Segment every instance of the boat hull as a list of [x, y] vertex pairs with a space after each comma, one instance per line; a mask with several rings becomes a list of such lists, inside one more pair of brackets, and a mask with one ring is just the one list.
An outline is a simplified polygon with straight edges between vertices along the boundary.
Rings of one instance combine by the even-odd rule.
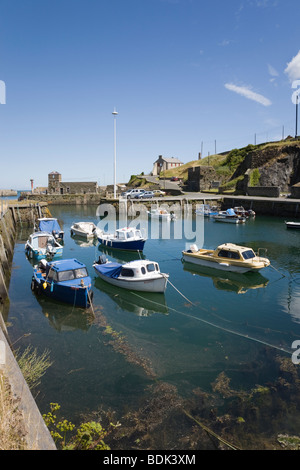
[[241, 219], [237, 218], [225, 217], [212, 216], [215, 222], [219, 222], [235, 224], [240, 224], [245, 223], [246, 219], [242, 218]]
[[166, 289], [167, 283], [167, 276], [160, 276], [156, 278], [146, 280], [142, 279], [136, 280], [130, 280], [115, 278], [111, 278], [102, 274], [96, 268], [95, 271], [99, 277], [99, 278], [108, 283], [117, 287], [129, 290], [142, 292], [157, 293], [164, 293]]
[[71, 233], [71, 235], [78, 236], [82, 238], [89, 239], [89, 238], [93, 238], [95, 237], [94, 233], [89, 233], [74, 229], [75, 228], [72, 228]]
[[285, 222], [287, 229], [294, 229], [298, 230], [296, 229], [300, 230], [300, 223], [294, 222]]
[[200, 266], [207, 267], [224, 271], [236, 272], [242, 274], [248, 272], [253, 271], [257, 272], [265, 266], [257, 267], [259, 266], [251, 266], [230, 264], [223, 261], [221, 262], [211, 260], [207, 260], [202, 258], [183, 253], [183, 261]]
[[142, 239], [143, 240], [130, 240], [120, 241], [113, 239], [109, 239], [98, 237], [98, 240], [101, 245], [106, 247], [120, 250], [133, 251], [143, 251], [145, 243], [146, 240]]
[[41, 252], [41, 250], [32, 249], [29, 245], [26, 245], [25, 248], [26, 253], [28, 257], [32, 259], [33, 258], [37, 260], [40, 260], [45, 258], [49, 258], [54, 259], [62, 256], [63, 254], [63, 248], [59, 248], [54, 252]]
[[59, 284], [41, 281], [34, 276], [33, 276], [31, 285], [31, 289], [37, 294], [41, 294], [45, 295], [50, 298], [66, 303], [70, 304], [77, 307], [88, 308], [91, 304], [93, 294], [89, 286], [84, 287], [78, 286], [67, 286]]

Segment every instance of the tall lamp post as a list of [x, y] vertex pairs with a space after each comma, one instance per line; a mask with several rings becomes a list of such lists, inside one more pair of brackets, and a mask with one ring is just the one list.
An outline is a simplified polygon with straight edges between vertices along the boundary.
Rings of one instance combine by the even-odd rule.
[[116, 117], [118, 114], [118, 113], [114, 107], [113, 115], [114, 117], [114, 199], [116, 199]]
[[296, 133], [295, 137], [297, 140], [298, 135], [298, 95], [297, 93], [296, 102], [296, 126], [295, 135]]

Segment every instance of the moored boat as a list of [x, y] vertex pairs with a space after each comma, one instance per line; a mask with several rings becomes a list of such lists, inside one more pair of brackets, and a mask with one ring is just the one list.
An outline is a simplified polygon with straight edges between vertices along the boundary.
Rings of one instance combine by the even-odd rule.
[[61, 228], [56, 218], [39, 218], [38, 220], [38, 224], [36, 228], [36, 231], [43, 231], [47, 232], [52, 233], [55, 238], [59, 240], [63, 240], [64, 238], [64, 232]]
[[168, 274], [161, 273], [157, 262], [146, 260], [135, 260], [124, 264], [108, 261], [105, 257], [100, 256], [98, 261], [93, 264], [96, 274], [103, 280], [115, 286], [126, 289], [136, 291], [159, 293], [164, 293], [167, 286]]
[[146, 241], [146, 237], [142, 234], [141, 230], [134, 228], [129, 227], [118, 229], [114, 233], [110, 234], [100, 230], [97, 231], [97, 237], [100, 244], [106, 247], [111, 248], [123, 250], [138, 251], [143, 251], [144, 245]]
[[202, 204], [198, 206], [195, 212], [197, 215], [201, 215], [205, 217], [211, 217], [218, 214], [218, 208], [215, 206], [211, 207], [210, 205], [206, 204]]
[[255, 254], [252, 248], [245, 247], [230, 243], [225, 243], [220, 245], [214, 250], [200, 249], [195, 245], [191, 245], [190, 250], [184, 251], [182, 253], [184, 261], [190, 263], [222, 270], [243, 273], [250, 271], [254, 271], [256, 272], [270, 265], [270, 261], [266, 258]]
[[238, 216], [234, 211], [233, 209], [228, 209], [225, 211], [220, 211], [217, 215], [213, 215], [212, 217], [214, 221], [219, 222], [231, 223], [236, 224], [241, 224], [246, 222], [246, 218], [242, 216]]
[[240, 206], [238, 207], [234, 207], [233, 209], [236, 214], [240, 216], [248, 218], [249, 217], [255, 217], [256, 213], [251, 209], [247, 209], [249, 210], [244, 209], [244, 207]]
[[51, 258], [62, 256], [63, 252], [63, 246], [60, 245], [56, 239], [51, 233], [45, 232], [39, 231], [41, 232], [35, 232], [30, 235], [25, 245], [25, 251], [28, 257], [31, 258], [41, 259], [44, 258]]
[[172, 212], [170, 212], [166, 209], [162, 208], [155, 208], [148, 211], [147, 210], [148, 216], [149, 218], [154, 219], [171, 221], [176, 219], [176, 215]]
[[91, 280], [85, 265], [76, 259], [63, 259], [65, 260], [47, 262], [46, 260], [41, 260], [39, 264], [34, 266], [31, 287], [32, 291], [38, 294], [43, 294], [51, 298], [80, 307], [87, 308], [91, 306], [92, 300]]
[[291, 229], [300, 229], [300, 222], [286, 222], [288, 221], [285, 222], [286, 228]]
[[85, 238], [93, 238], [97, 237], [97, 229], [96, 225], [92, 222], [75, 222], [71, 227], [70, 232], [71, 230], [71, 235], [74, 235], [79, 236]]

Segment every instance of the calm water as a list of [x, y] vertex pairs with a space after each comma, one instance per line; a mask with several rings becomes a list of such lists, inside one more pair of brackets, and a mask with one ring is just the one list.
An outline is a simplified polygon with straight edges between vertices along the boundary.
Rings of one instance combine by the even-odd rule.
[[[158, 261], [162, 272], [169, 273], [172, 284], [183, 294], [185, 298], [169, 284], [165, 295], [145, 296], [133, 294], [107, 285], [94, 274], [92, 263], [102, 253], [97, 244], [88, 244], [70, 237], [70, 227], [74, 221], [87, 220], [97, 222], [96, 207], [51, 207], [52, 214], [61, 221], [65, 234], [64, 258], [76, 257], [87, 265], [94, 285], [94, 317], [70, 306], [57, 303], [43, 297], [36, 297], [31, 291], [32, 264], [25, 258], [24, 245], [31, 230], [23, 230], [16, 245], [10, 287], [10, 309], [7, 316], [8, 328], [12, 342], [22, 350], [30, 344], [41, 353], [47, 348], [53, 364], [43, 378], [36, 399], [42, 413], [48, 411], [50, 401], [60, 403], [65, 417], [75, 422], [81, 415], [96, 411], [100, 408], [114, 410], [121, 421], [125, 412], [137, 409], [147, 397], [149, 385], [163, 382], [176, 387], [178, 396], [184, 400], [192, 400], [197, 389], [211, 394], [213, 384], [222, 371], [230, 378], [230, 388], [237, 390], [251, 390], [258, 384], [262, 386], [277, 381], [278, 369], [272, 360], [276, 357], [291, 358], [293, 341], [300, 339], [300, 232], [286, 230], [283, 218], [259, 217], [240, 226], [204, 220], [204, 246], [211, 249], [224, 242], [235, 242], [258, 249], [265, 248], [272, 265], [258, 274], [251, 273], [244, 275], [201, 272], [194, 267], [181, 264], [181, 251], [185, 246], [185, 240], [147, 240], [143, 254], [149, 259]], [[280, 430], [300, 434], [300, 421], [294, 409], [294, 419], [281, 421]], [[120, 252], [111, 252], [106, 254], [110, 259], [127, 260], [126, 256]]]

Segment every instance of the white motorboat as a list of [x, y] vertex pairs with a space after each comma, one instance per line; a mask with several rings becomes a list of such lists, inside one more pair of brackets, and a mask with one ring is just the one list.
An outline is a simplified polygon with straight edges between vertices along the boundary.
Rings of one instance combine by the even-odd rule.
[[243, 273], [250, 271], [258, 271], [270, 265], [270, 261], [266, 258], [255, 254], [252, 248], [237, 245], [230, 243], [227, 243], [220, 245], [214, 250], [200, 249], [195, 245], [191, 245], [190, 250], [184, 251], [182, 253], [184, 261], [201, 266], [204, 266], [225, 271], [229, 271]]
[[228, 209], [225, 211], [220, 211], [217, 215], [213, 215], [212, 217], [214, 221], [219, 222], [231, 223], [236, 224], [241, 224], [246, 222], [246, 218], [241, 216], [239, 216], [235, 213], [233, 209]]
[[52, 258], [56, 256], [62, 256], [63, 252], [63, 246], [60, 245], [53, 234], [44, 231], [34, 232], [34, 233], [30, 235], [25, 245], [25, 251], [28, 257], [38, 259], [48, 258]]
[[153, 219], [166, 220], [170, 221], [176, 219], [176, 215], [173, 213], [163, 208], [157, 208], [153, 209], [149, 210], [151, 211], [147, 211], [149, 218]]
[[123, 288], [128, 290], [157, 293], [164, 293], [167, 286], [168, 274], [161, 273], [158, 263], [152, 261], [139, 259], [124, 264], [108, 261], [104, 256], [100, 256], [98, 261], [93, 264], [96, 274], [104, 281], [115, 286]]
[[196, 209], [195, 213], [198, 215], [200, 215], [206, 217], [211, 217], [215, 215], [218, 215], [218, 208], [215, 206], [211, 207], [210, 205], [206, 204], [202, 204]]
[[286, 226], [286, 228], [291, 229], [300, 229], [300, 222], [285, 222]]
[[92, 222], [77, 222], [72, 225], [70, 231], [71, 229], [71, 235], [74, 235], [86, 238], [93, 238], [97, 237], [97, 229], [96, 225]]

